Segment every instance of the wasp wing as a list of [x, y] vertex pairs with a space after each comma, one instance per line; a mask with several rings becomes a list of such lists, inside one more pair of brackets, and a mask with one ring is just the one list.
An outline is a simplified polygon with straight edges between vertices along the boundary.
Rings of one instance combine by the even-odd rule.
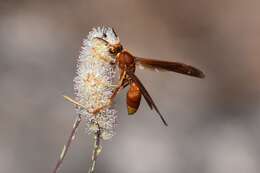
[[162, 71], [161, 70], [171, 71], [187, 75], [200, 78], [204, 78], [205, 77], [204, 73], [200, 70], [192, 66], [181, 63], [175, 62], [165, 61], [150, 59], [145, 58], [135, 57], [135, 60], [136, 64], [142, 67], [142, 66], [150, 69]]
[[137, 76], [132, 72], [128, 70], [127, 73], [127, 74], [131, 79], [131, 80], [137, 84], [141, 91], [141, 92], [150, 108], [152, 109], [154, 108], [155, 110], [159, 115], [161, 119], [165, 126], [169, 126], [168, 125], [166, 121], [158, 109], [150, 95], [141, 82]]

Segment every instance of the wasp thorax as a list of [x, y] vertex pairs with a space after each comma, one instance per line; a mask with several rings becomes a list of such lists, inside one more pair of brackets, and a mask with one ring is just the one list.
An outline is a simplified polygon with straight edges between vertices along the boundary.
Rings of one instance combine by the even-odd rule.
[[133, 54], [132, 56], [129, 52], [125, 51], [122, 51], [124, 52], [119, 53], [118, 58], [120, 68], [124, 68], [126, 66], [130, 66], [134, 64], [134, 59]]

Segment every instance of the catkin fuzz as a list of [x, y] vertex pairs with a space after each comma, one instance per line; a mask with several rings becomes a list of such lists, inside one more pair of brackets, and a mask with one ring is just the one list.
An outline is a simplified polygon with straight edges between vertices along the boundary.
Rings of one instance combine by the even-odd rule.
[[115, 64], [110, 62], [115, 62], [116, 57], [109, 52], [108, 42], [110, 44], [115, 44], [119, 43], [119, 39], [115, 33], [112, 28], [106, 27], [93, 28], [93, 30], [88, 35], [87, 39], [83, 40], [83, 44], [82, 49], [78, 58], [77, 68], [76, 72], [76, 76], [74, 79], [74, 88], [77, 101], [86, 108], [76, 108], [77, 113], [86, 118], [86, 120], [89, 133], [96, 133], [100, 128], [101, 132], [101, 139], [110, 139], [114, 134], [114, 130], [116, 123], [117, 116], [116, 115], [116, 110], [111, 107], [106, 107], [96, 114], [90, 113], [95, 110], [109, 103], [110, 99], [115, 88], [114, 82], [116, 77], [116, 68]]

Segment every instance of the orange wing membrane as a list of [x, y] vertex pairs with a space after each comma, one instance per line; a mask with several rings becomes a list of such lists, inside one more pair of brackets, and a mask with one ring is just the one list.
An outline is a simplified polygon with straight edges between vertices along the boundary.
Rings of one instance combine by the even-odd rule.
[[168, 125], [166, 121], [158, 109], [150, 95], [141, 82], [138, 78], [132, 71], [128, 70], [126, 72], [134, 83], [136, 83], [136, 85], [140, 88], [141, 92], [150, 108], [152, 109], [154, 108], [155, 110], [159, 115], [161, 119], [165, 126], [169, 126]]
[[158, 70], [164, 70], [171, 71], [187, 75], [199, 78], [203, 78], [205, 77], [204, 73], [200, 70], [192, 66], [181, 63], [175, 62], [165, 61], [150, 59], [135, 57], [135, 61], [137, 65], [140, 65], [151, 69]]

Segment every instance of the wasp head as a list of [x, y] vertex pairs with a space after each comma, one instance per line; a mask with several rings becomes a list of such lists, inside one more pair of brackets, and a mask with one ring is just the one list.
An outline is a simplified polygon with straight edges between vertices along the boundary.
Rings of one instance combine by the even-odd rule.
[[122, 52], [123, 48], [123, 46], [119, 43], [117, 44], [111, 45], [109, 49], [109, 52], [114, 55], [116, 55], [121, 52]]

